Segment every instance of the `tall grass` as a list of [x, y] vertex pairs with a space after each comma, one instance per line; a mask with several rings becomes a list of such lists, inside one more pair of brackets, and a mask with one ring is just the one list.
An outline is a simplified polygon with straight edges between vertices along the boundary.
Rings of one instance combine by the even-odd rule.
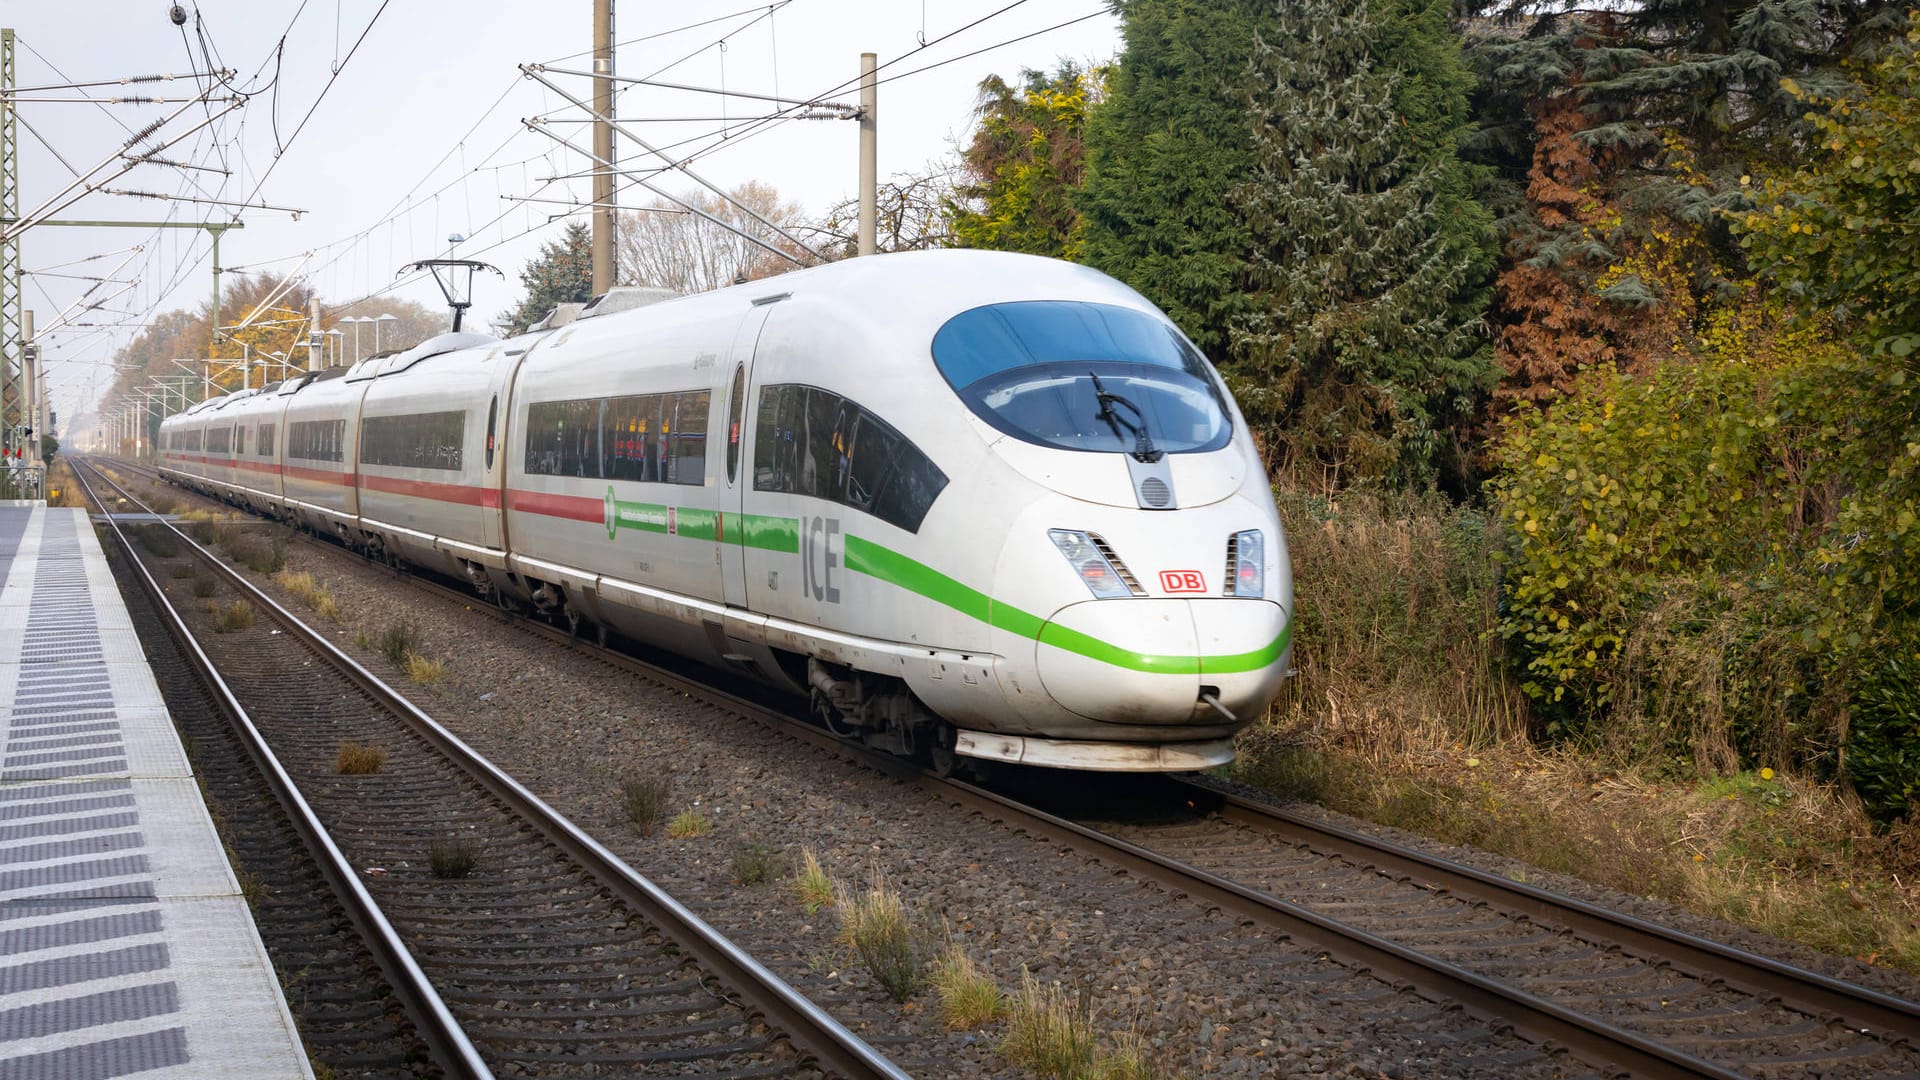
[[900, 895], [877, 877], [867, 889], [858, 891], [847, 890], [836, 897], [836, 906], [841, 915], [843, 943], [849, 945], [876, 981], [897, 1001], [904, 1002], [918, 990], [922, 982], [920, 945]]
[[1292, 660], [1295, 671], [1268, 718], [1284, 731], [1382, 755], [1425, 754], [1460, 745], [1480, 745], [1526, 734], [1528, 715], [1523, 696], [1507, 670], [1497, 635], [1498, 575], [1496, 526], [1478, 511], [1453, 506], [1441, 497], [1348, 493], [1335, 500], [1281, 491], [1277, 496], [1293, 566], [1296, 604]]
[[1446, 841], [1472, 845], [1639, 895], [1657, 897], [1832, 951], [1920, 971], [1920, 926], [1907, 883], [1920, 875], [1920, 823], [1874, 833], [1857, 799], [1818, 769], [1796, 764], [1794, 737], [1831, 724], [1792, 640], [1775, 631], [1794, 597], [1724, 582], [1713, 588], [1674, 585], [1634, 601], [1638, 615], [1609, 674], [1614, 690], [1594, 735], [1538, 745], [1528, 736], [1547, 733], [1546, 715], [1529, 712], [1498, 633], [1500, 535], [1483, 514], [1436, 499], [1349, 493], [1334, 501], [1283, 492], [1278, 497], [1295, 571], [1297, 607], [1293, 677], [1266, 719], [1241, 735], [1236, 777], [1278, 793]]

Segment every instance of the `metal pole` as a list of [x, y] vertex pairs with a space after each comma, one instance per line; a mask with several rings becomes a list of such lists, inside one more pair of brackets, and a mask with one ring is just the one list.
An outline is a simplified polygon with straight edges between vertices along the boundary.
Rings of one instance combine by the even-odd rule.
[[220, 241], [224, 228], [208, 226], [212, 240], [212, 267], [213, 283], [212, 316], [208, 356], [218, 356], [217, 349], [220, 334], [221, 313], [220, 264]]
[[24, 425], [28, 430], [24, 448], [26, 460], [37, 460], [40, 456], [37, 451], [39, 437], [44, 434], [36, 414], [40, 390], [33, 342], [35, 334], [35, 312], [29, 309], [22, 312], [20, 348], [23, 390], [22, 413]]
[[877, 197], [877, 149], [876, 112], [877, 108], [876, 53], [862, 53], [861, 58], [861, 98], [860, 129], [858, 254], [864, 257], [876, 253]]
[[[20, 238], [0, 227], [0, 453], [15, 446], [13, 424], [20, 411], [17, 365], [22, 358], [18, 335], [24, 298], [24, 276]], [[0, 91], [7, 91], [0, 95], [0, 218], [8, 222], [18, 218], [20, 211], [17, 134], [13, 90], [15, 83], [15, 34], [12, 28], [0, 29]]]
[[316, 295], [310, 299], [310, 309], [308, 338], [309, 354], [309, 371], [320, 371], [324, 366], [324, 358], [322, 351], [324, 340], [320, 326], [321, 314], [321, 302]]
[[613, 0], [594, 0], [594, 100], [597, 117], [593, 125], [594, 154], [603, 164], [596, 168], [593, 185], [592, 240], [592, 290], [597, 295], [606, 293], [614, 284], [614, 169], [615, 153], [612, 117], [614, 60], [613, 45]]

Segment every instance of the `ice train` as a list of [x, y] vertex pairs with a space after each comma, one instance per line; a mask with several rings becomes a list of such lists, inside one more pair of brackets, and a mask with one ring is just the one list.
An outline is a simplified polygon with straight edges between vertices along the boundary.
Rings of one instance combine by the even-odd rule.
[[1035, 256], [939, 250], [855, 259], [694, 296], [666, 299], [509, 338], [447, 333], [407, 350], [205, 401], [163, 422], [155, 450], [167, 478], [335, 537], [368, 553], [466, 579], [485, 597], [580, 625], [605, 627], [680, 655], [805, 692], [836, 732], [949, 769], [965, 758], [1101, 770], [1188, 770], [1231, 761], [1233, 733], [1263, 712], [1288, 670], [1293, 588], [1280, 520], [1248, 429], [1216, 372], [1171, 322], [1135, 291], [1092, 269]]

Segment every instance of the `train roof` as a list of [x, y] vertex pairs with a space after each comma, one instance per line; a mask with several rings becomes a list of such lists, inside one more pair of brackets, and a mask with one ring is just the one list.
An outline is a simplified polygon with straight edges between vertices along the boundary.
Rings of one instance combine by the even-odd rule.
[[483, 348], [498, 343], [500, 339], [491, 335], [466, 332], [450, 332], [434, 336], [400, 353], [367, 358], [348, 369], [345, 376], [351, 382], [404, 371], [424, 359], [462, 350]]

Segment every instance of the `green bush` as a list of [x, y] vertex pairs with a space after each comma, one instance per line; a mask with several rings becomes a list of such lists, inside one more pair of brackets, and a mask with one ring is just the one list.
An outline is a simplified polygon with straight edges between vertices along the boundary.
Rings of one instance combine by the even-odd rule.
[[1524, 690], [1543, 705], [1551, 734], [1573, 734], [1605, 709], [1616, 690], [1616, 665], [1640, 616], [1674, 593], [1718, 577], [1743, 578], [1759, 589], [1797, 572], [1797, 553], [1792, 541], [1803, 529], [1806, 510], [1791, 433], [1775, 409], [1776, 378], [1751, 366], [1674, 363], [1641, 377], [1612, 372], [1591, 376], [1549, 411], [1531, 410], [1515, 415], [1496, 454], [1500, 472], [1490, 486], [1509, 537], [1501, 630], [1524, 661]]
[[[1913, 622], [1898, 549], [1904, 516], [1867, 513], [1858, 494], [1868, 483], [1853, 446], [1862, 400], [1857, 355], [1807, 340], [1787, 358], [1745, 363], [1714, 355], [1669, 364], [1647, 375], [1594, 374], [1549, 408], [1516, 414], [1505, 433], [1491, 490], [1507, 537], [1500, 631], [1510, 643], [1551, 737], [1573, 737], [1705, 775], [1767, 765], [1850, 782], [1883, 824], [1908, 812], [1920, 790], [1916, 631], [1896, 629]], [[1875, 551], [1874, 568], [1861, 566], [1861, 551]]]
[[1920, 633], [1899, 644], [1889, 644], [1887, 656], [1854, 676], [1851, 697], [1851, 720], [1845, 755], [1846, 774], [1873, 819], [1885, 824], [1909, 814], [1920, 799], [1920, 647]]

